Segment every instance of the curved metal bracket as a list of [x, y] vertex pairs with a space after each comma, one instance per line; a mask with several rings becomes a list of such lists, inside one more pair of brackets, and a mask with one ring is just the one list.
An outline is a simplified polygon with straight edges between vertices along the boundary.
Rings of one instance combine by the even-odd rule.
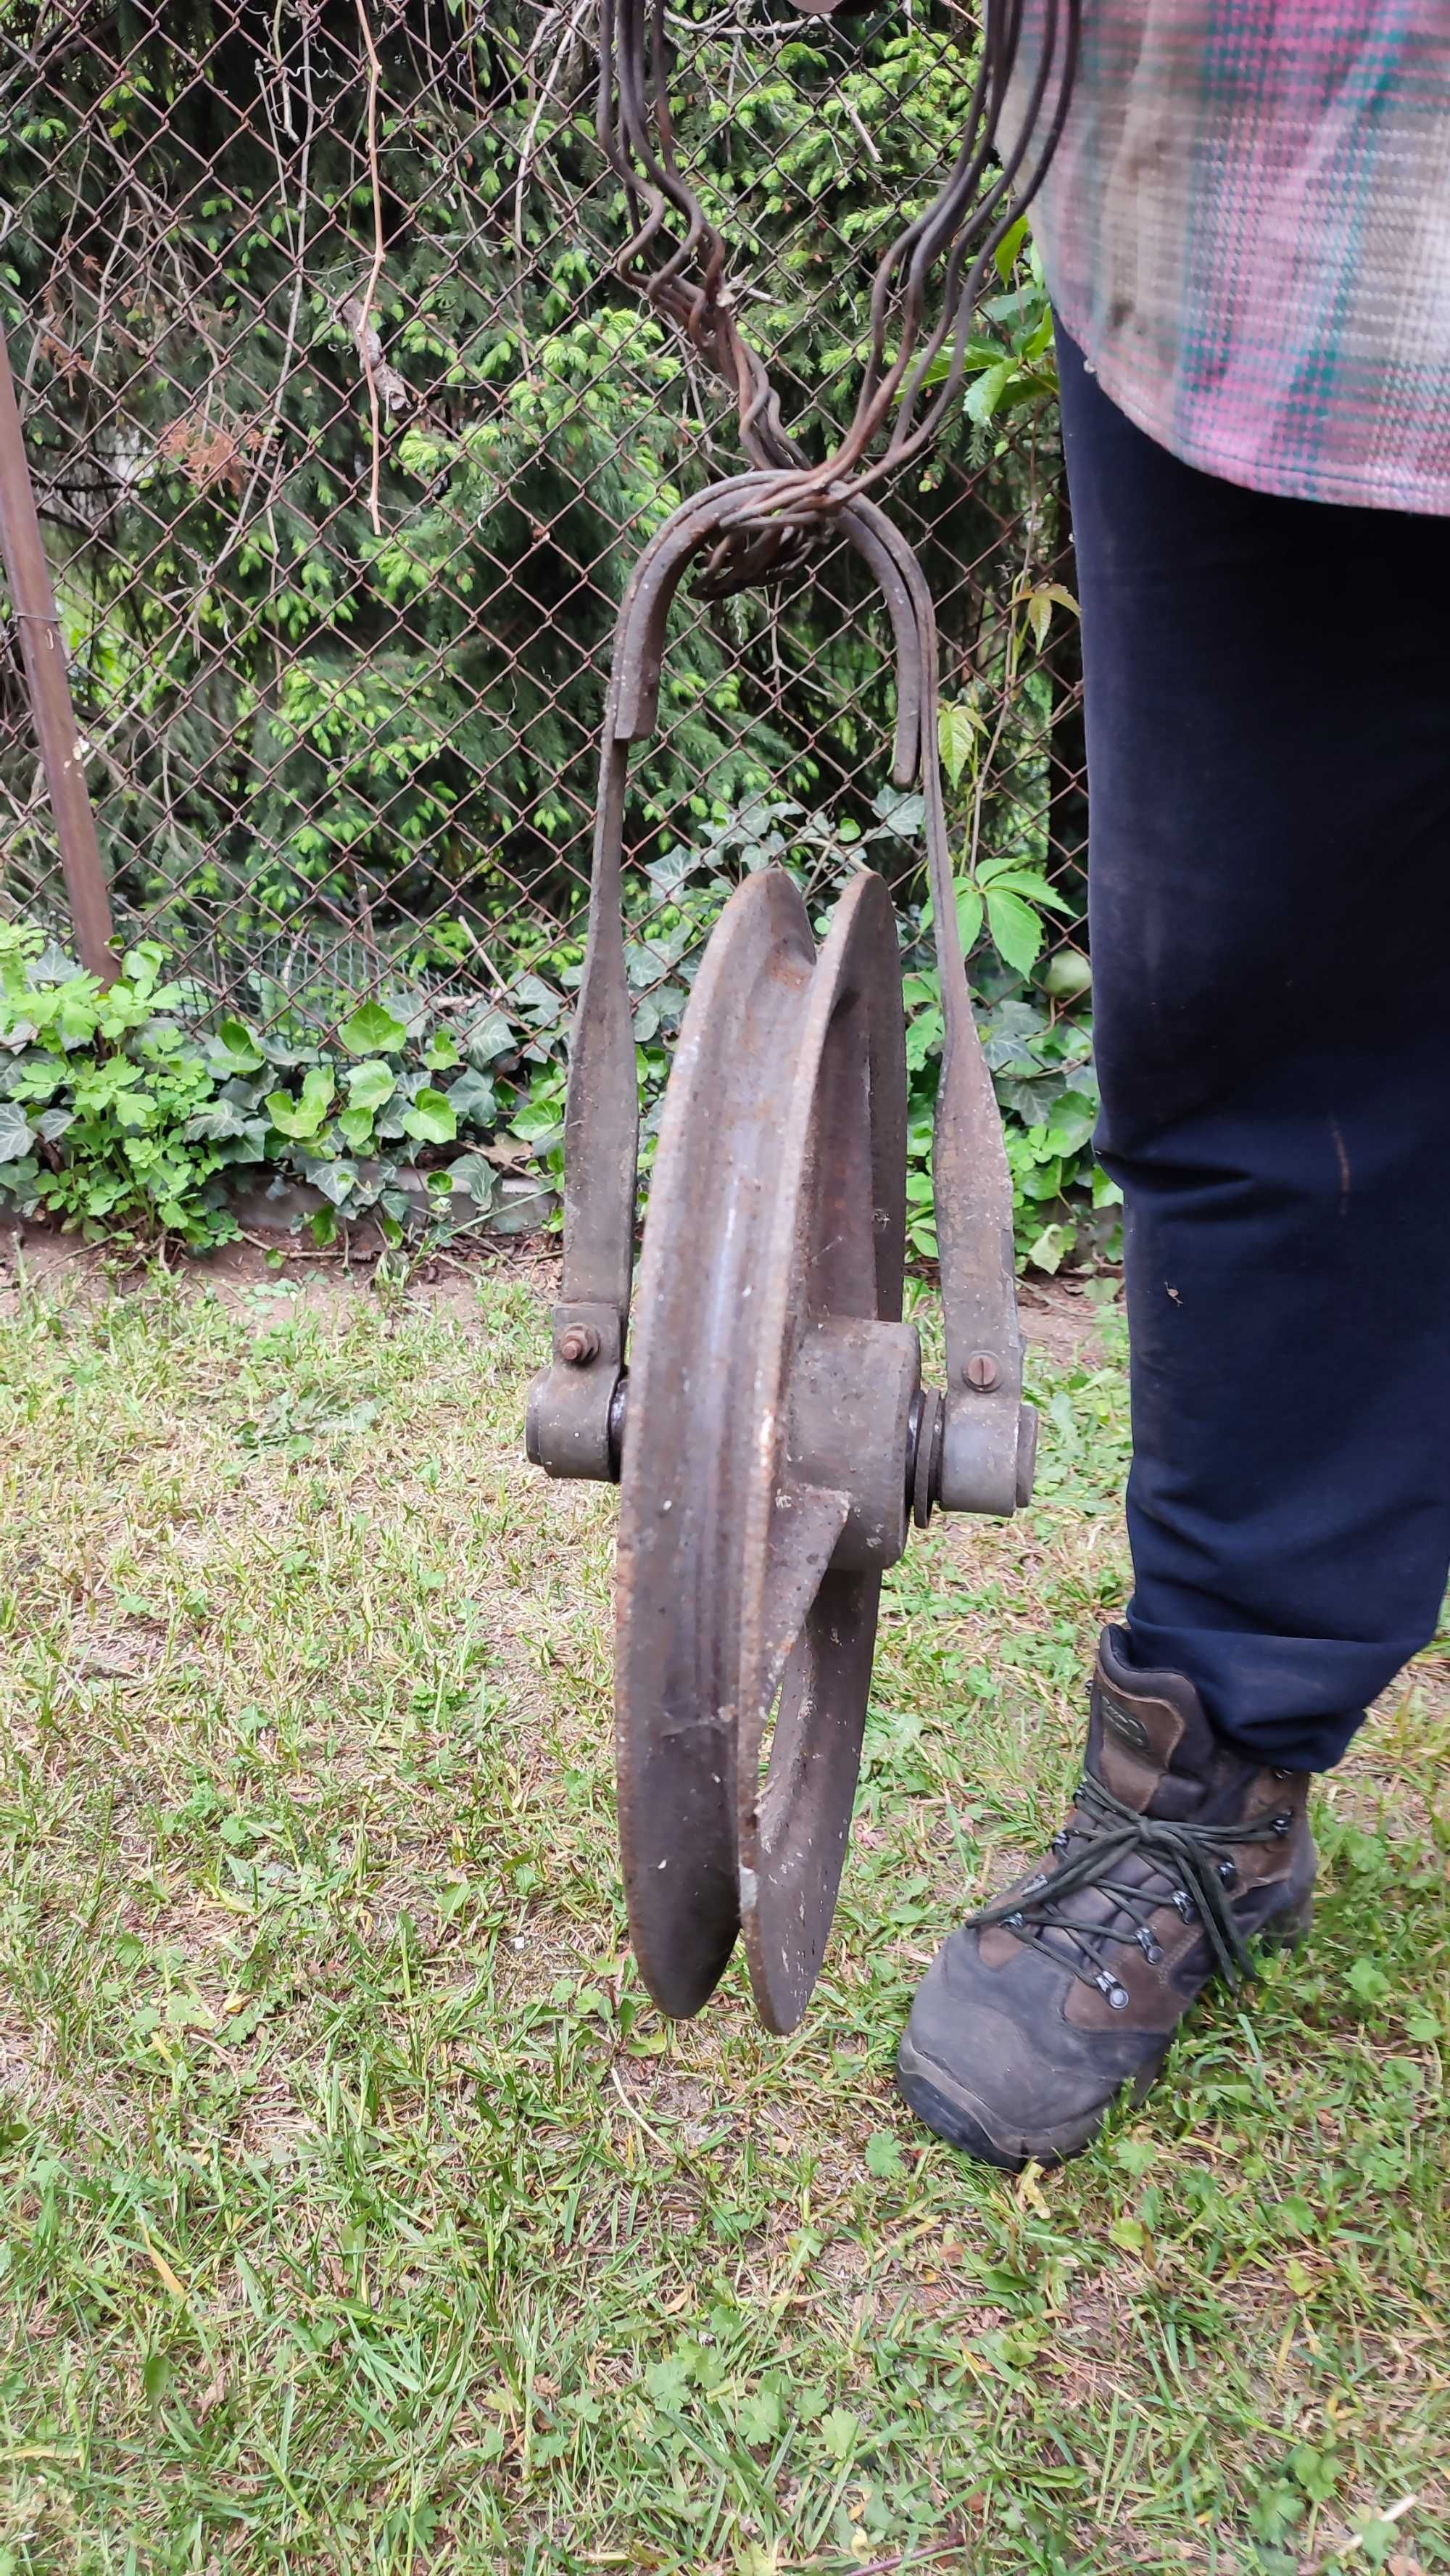
[[[530, 1394], [528, 1454], [552, 1476], [608, 1478], [618, 1473], [618, 1387], [623, 1369], [634, 1252], [638, 1140], [638, 1093], [622, 909], [623, 836], [630, 746], [655, 731], [668, 615], [691, 561], [732, 530], [762, 518], [787, 478], [763, 470], [716, 484], [683, 504], [642, 555], [621, 607], [604, 728], [586, 958], [573, 1034], [565, 1128], [565, 1241], [562, 1298], [555, 1310], [555, 1359]], [[921, 789], [945, 1032], [934, 1139], [936, 1207], [948, 1375], [937, 1500], [947, 1509], [1010, 1514], [1030, 1491], [1036, 1420], [1022, 1403], [1022, 1349], [1016, 1308], [1011, 1185], [993, 1085], [973, 1020], [959, 936], [939, 760], [936, 626], [929, 586], [910, 545], [879, 508], [860, 499], [842, 503], [836, 524], [875, 575], [891, 616], [898, 664], [894, 783]]]

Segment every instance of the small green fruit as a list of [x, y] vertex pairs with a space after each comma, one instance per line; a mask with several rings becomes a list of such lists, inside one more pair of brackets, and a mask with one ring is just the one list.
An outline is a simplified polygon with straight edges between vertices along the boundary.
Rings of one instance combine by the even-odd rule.
[[1044, 991], [1055, 1000], [1071, 1001], [1091, 990], [1092, 970], [1089, 960], [1075, 950], [1066, 949], [1055, 952], [1048, 962], [1041, 979]]

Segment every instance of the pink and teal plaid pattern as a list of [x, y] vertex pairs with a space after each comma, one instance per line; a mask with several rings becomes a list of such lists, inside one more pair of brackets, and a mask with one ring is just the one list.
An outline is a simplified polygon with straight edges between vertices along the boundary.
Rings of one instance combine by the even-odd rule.
[[1254, 488], [1297, 497], [1450, 515], [1450, 0], [1085, 0], [1083, 64], [1060, 154], [1033, 217], [1055, 303], [1112, 398], [1147, 434], [1196, 467]]

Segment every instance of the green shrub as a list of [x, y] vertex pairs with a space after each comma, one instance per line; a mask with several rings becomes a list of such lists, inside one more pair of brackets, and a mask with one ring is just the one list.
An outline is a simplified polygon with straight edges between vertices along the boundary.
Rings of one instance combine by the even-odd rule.
[[[532, 1170], [560, 1180], [569, 1008], [583, 964], [582, 911], [566, 935], [514, 958], [493, 999], [437, 993], [405, 980], [359, 1006], [339, 996], [330, 1022], [254, 974], [255, 1015], [215, 1014], [203, 989], [185, 979], [163, 980], [165, 952], [152, 941], [130, 950], [108, 991], [31, 926], [0, 923], [0, 1206], [46, 1214], [89, 1235], [162, 1232], [201, 1249], [235, 1235], [234, 1189], [296, 1180], [313, 1184], [326, 1204], [312, 1224], [319, 1241], [373, 1211], [393, 1234], [420, 1214], [404, 1175], [423, 1172], [437, 1225], [486, 1216], [504, 1171]], [[1075, 1246], [1085, 1217], [1116, 1195], [1093, 1166], [1089, 1138], [1097, 1106], [1089, 1024], [1031, 983], [1050, 886], [1028, 869], [989, 862], [960, 881], [959, 910], [982, 1032], [1005, 1120], [1021, 1257], [1052, 1271]], [[676, 1035], [711, 927], [742, 878], [766, 866], [786, 866], [804, 893], [821, 937], [843, 882], [862, 864], [883, 865], [894, 882], [919, 882], [920, 799], [885, 790], [865, 831], [783, 798], [755, 796], [637, 872], [626, 884], [626, 963], [634, 1003], [646, 1173]], [[897, 900], [908, 1016], [910, 1241], [918, 1257], [935, 1257], [930, 1138], [943, 1034], [930, 906], [908, 895]]]
[[[161, 981], [164, 953], [154, 942], [130, 950], [108, 991], [31, 927], [0, 923], [0, 1202], [23, 1214], [42, 1211], [87, 1234], [165, 1232], [198, 1249], [227, 1241], [239, 1230], [228, 1200], [232, 1184], [298, 1180], [314, 1184], [328, 1204], [313, 1226], [320, 1240], [371, 1209], [395, 1232], [417, 1214], [414, 1200], [398, 1185], [406, 1169], [425, 1165], [442, 1215], [463, 1189], [474, 1210], [486, 1211], [497, 1188], [494, 1165], [474, 1147], [506, 1127], [509, 1106], [527, 1107], [533, 1068], [506, 1085], [490, 1070], [503, 1056], [520, 1065], [507, 1020], [479, 1005], [458, 1030], [416, 1009], [402, 1017], [383, 1002], [367, 1002], [341, 1021], [328, 1041], [284, 1007], [259, 1026], [231, 1013], [204, 1028], [205, 995], [187, 981]], [[456, 1149], [441, 1171], [438, 1155]]]

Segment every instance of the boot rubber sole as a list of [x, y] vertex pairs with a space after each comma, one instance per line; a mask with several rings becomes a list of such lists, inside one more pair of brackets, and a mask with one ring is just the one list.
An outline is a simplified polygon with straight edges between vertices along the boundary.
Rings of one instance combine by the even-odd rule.
[[[897, 2056], [897, 2084], [905, 2102], [932, 2131], [957, 2150], [1009, 2172], [1019, 2172], [1031, 2161], [1047, 2168], [1064, 2162], [1083, 2151], [1099, 2132], [1118, 2094], [1069, 2121], [1029, 2132], [1006, 2126], [993, 2111], [904, 2035]], [[1155, 2079], [1167, 2054], [1166, 2043], [1162, 2056], [1134, 2082], [1135, 2097], [1140, 2098]]]

